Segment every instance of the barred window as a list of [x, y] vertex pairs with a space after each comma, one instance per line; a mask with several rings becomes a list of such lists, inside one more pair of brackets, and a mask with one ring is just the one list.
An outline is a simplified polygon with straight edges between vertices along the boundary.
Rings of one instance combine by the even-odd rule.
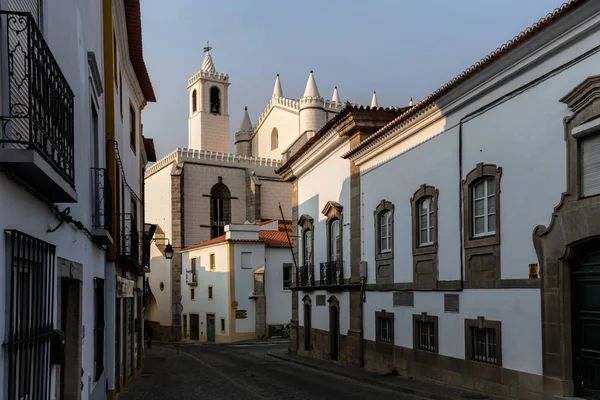
[[384, 317], [378, 317], [377, 322], [379, 329], [379, 334], [377, 338], [378, 341], [386, 343], [392, 343], [392, 334], [391, 319]]
[[417, 349], [430, 352], [436, 352], [435, 341], [435, 327], [434, 322], [428, 321], [415, 321], [416, 341]]
[[283, 289], [286, 290], [291, 288], [291, 276], [292, 264], [286, 263], [284, 264], [283, 265]]
[[496, 330], [492, 328], [486, 328], [470, 327], [471, 333], [471, 345], [472, 347], [471, 360], [488, 364], [497, 365], [497, 357]]

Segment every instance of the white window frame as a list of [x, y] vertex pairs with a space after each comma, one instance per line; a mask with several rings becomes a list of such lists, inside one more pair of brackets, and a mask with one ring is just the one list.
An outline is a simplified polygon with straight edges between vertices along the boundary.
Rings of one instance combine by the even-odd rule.
[[[472, 225], [473, 237], [477, 238], [478, 237], [492, 236], [496, 234], [496, 229], [492, 230], [489, 229], [489, 218], [492, 217], [496, 218], [496, 209], [493, 213], [489, 211], [489, 199], [494, 198], [495, 202], [495, 206], [497, 209], [496, 188], [496, 181], [494, 177], [486, 177], [474, 183], [471, 189], [473, 198], [472, 207]], [[476, 230], [476, 221], [480, 218], [484, 218], [484, 228], [483, 232], [477, 233]], [[483, 214], [479, 215], [476, 214], [476, 202], [481, 200], [484, 202]], [[484, 189], [483, 197], [476, 197], [476, 189], [482, 184]], [[489, 186], [493, 181], [494, 187], [492, 193], [489, 193]]]
[[[435, 211], [434, 200], [432, 196], [428, 196], [419, 201], [418, 207], [418, 234], [419, 246], [429, 246], [434, 244], [434, 237], [433, 230], [435, 227]], [[424, 230], [426, 233], [426, 240], [422, 242], [422, 233]], [[426, 227], [422, 223], [422, 217], [426, 215]]]
[[[388, 253], [392, 251], [392, 244], [391, 246], [392, 235], [391, 230], [392, 212], [388, 210], [384, 210], [379, 216], [379, 243], [380, 253]], [[384, 228], [387, 228], [385, 235], [384, 233]], [[384, 245], [384, 240], [387, 240], [386, 245]]]

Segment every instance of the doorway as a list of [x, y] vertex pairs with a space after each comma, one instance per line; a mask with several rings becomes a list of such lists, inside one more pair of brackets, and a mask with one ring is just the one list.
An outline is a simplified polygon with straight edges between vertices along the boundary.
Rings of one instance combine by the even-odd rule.
[[81, 398], [80, 378], [81, 362], [81, 284], [79, 280], [64, 278], [60, 278], [60, 328], [64, 333], [64, 362], [61, 367], [60, 376], [60, 397], [66, 399], [77, 399]]
[[584, 256], [572, 272], [572, 329], [574, 374], [575, 386], [579, 391], [578, 395], [591, 399], [600, 399], [600, 252], [595, 252]]
[[330, 352], [331, 360], [337, 361], [339, 357], [339, 309], [337, 305], [330, 306]]
[[[190, 340], [193, 340], [198, 341], [199, 339], [199, 314], [189, 314], [190, 322]], [[212, 316], [213, 320], [213, 341], [214, 339], [214, 316]]]
[[207, 314], [207, 341], [210, 342], [214, 342], [215, 340], [215, 315], [213, 314]]
[[305, 304], [304, 307], [304, 345], [305, 351], [310, 351], [311, 349], [311, 305], [309, 304]]

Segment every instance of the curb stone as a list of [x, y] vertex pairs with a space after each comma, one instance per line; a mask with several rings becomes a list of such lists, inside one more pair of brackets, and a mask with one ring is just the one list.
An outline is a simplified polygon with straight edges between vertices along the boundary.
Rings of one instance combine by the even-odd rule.
[[[360, 377], [353, 373], [342, 371], [332, 371], [331, 369], [293, 358], [273, 353], [267, 352], [267, 355], [273, 358], [297, 364], [302, 366], [345, 377], [351, 379], [361, 381], [373, 385], [385, 388], [394, 391], [421, 397], [425, 399], [440, 400], [457, 400], [457, 397], [450, 397], [426, 391], [414, 389], [379, 381], [368, 377]], [[493, 399], [504, 399], [496, 396], [488, 396], [483, 393], [474, 392], [459, 388], [457, 389], [464, 390], [466, 395], [481, 396], [487, 396], [484, 398]], [[470, 397], [463, 396], [462, 399], [467, 399]]]

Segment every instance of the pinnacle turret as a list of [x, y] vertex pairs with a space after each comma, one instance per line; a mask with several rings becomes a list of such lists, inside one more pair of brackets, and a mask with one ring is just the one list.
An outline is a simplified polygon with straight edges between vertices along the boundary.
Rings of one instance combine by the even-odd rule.
[[313, 72], [311, 69], [308, 79], [303, 97], [305, 98], [308, 97], [320, 97], [316, 82], [314, 78]]
[[279, 74], [277, 74], [273, 92], [273, 97], [283, 97], [283, 95], [282, 86], [281, 86]]
[[211, 55], [209, 51], [206, 51], [201, 70], [207, 72], [216, 72], [216, 71]]
[[337, 87], [337, 85], [334, 89], [334, 91], [332, 97], [332, 103], [333, 101], [336, 105], [340, 103], [340, 99]]
[[239, 132], [252, 132], [252, 124], [249, 115], [247, 107], [245, 107], [245, 109], [241, 124], [239, 130]]
[[371, 108], [379, 108], [376, 94], [376, 91], [373, 92], [373, 93], [371, 105]]

